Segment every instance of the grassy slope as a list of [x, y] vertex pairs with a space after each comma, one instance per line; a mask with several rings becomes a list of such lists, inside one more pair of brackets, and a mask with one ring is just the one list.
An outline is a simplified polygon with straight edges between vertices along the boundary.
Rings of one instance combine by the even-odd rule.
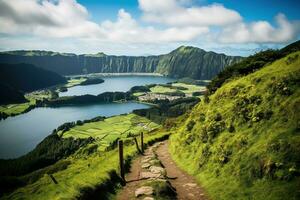
[[201, 102], [196, 106], [176, 134], [171, 136], [171, 145], [170, 149], [177, 163], [183, 168], [195, 176], [207, 191], [212, 199], [262, 199], [266, 200], [287, 199], [299, 199], [300, 178], [299, 174], [300, 130], [299, 117], [300, 109], [300, 89], [299, 85], [300, 69], [300, 51], [277, 61], [270, 65], [245, 77], [237, 78], [225, 84], [212, 95], [209, 103]]
[[[103, 121], [87, 123], [81, 126], [76, 126], [63, 134], [63, 137], [83, 137], [90, 136], [96, 139], [92, 144], [80, 149], [73, 155], [60, 161], [53, 165], [24, 176], [21, 178], [32, 183], [18, 189], [8, 196], [4, 196], [4, 199], [74, 199], [77, 197], [85, 195], [85, 192], [92, 191], [112, 180], [110, 174], [118, 170], [118, 153], [117, 149], [109, 151], [104, 151], [105, 143], [110, 143], [114, 141], [119, 137], [130, 142], [125, 142], [124, 148], [125, 156], [125, 160], [130, 160], [137, 152], [134, 144], [132, 138], [127, 138], [129, 132], [135, 135], [143, 131], [145, 132], [144, 137], [145, 144], [149, 144], [156, 140], [160, 140], [170, 133], [158, 128], [155, 132], [150, 130], [161, 127], [145, 118], [132, 114], [110, 117]], [[104, 138], [98, 136], [118, 130], [118, 135], [115, 133]], [[59, 185], [54, 184], [51, 179], [47, 174], [53, 174]], [[147, 125], [148, 131], [141, 127], [135, 127], [142, 123]], [[81, 133], [77, 134], [79, 130]]]

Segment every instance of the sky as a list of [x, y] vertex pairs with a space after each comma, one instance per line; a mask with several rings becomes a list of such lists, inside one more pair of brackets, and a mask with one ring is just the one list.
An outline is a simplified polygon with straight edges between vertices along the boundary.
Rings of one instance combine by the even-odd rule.
[[104, 52], [109, 55], [155, 55], [167, 53], [183, 45], [195, 46], [208, 51], [213, 51], [230, 55], [237, 55], [246, 56], [268, 48], [280, 48], [290, 43], [300, 39], [300, 1], [296, 0], [211, 0], [77, 0], [0, 0], [0, 51], [17, 50], [45, 50], [80, 54]]

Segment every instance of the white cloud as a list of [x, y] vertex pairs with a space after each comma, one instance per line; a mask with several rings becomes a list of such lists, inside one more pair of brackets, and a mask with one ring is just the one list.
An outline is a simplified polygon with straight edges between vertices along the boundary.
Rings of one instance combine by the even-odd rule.
[[165, 24], [175, 26], [223, 26], [241, 21], [242, 19], [239, 13], [233, 10], [225, 8], [222, 4], [214, 4], [206, 6], [196, 7], [186, 7], [182, 6], [182, 1], [178, 0], [139, 0], [139, 5], [143, 12], [144, 12], [143, 19], [148, 22], [152, 22]]
[[269, 22], [265, 21], [258, 21], [247, 24], [242, 22], [228, 27], [224, 28], [220, 35], [220, 41], [226, 43], [250, 43], [248, 42], [255, 43], [280, 43], [287, 42], [295, 38], [299, 32], [299, 22], [290, 22], [283, 14], [279, 14], [275, 17], [276, 19], [277, 27], [273, 27]]
[[177, 28], [173, 27], [167, 28], [161, 30], [155, 28], [151, 26], [143, 27], [139, 26], [136, 20], [133, 19], [129, 13], [125, 12], [125, 10], [121, 9], [118, 14], [118, 18], [116, 22], [108, 21], [103, 22], [100, 27], [106, 35], [108, 40], [117, 42], [140, 43], [149, 43], [168, 42], [189, 41], [196, 38], [200, 35], [209, 32], [208, 28], [202, 27], [193, 27]]
[[240, 15], [237, 11], [227, 8], [220, 4], [213, 4], [205, 6], [193, 6], [196, 0], [139, 0], [139, 6], [142, 11], [142, 17], [147, 23], [140, 23], [139, 19], [132, 18], [131, 14], [122, 9], [117, 13], [117, 17], [116, 21], [108, 20], [98, 23], [96, 23], [90, 19], [90, 14], [87, 9], [75, 0], [0, 0], [0, 45], [2, 49], [38, 48], [52, 50], [62, 50], [70, 52], [78, 52], [106, 50], [120, 52], [126, 52], [130, 49], [134, 52], [142, 51], [147, 53], [147, 48], [151, 50], [151, 54], [155, 50], [159, 51], [167, 47], [173, 48], [183, 44], [194, 45], [210, 49], [222, 47], [225, 51], [225, 45], [238, 44], [245, 45], [251, 47], [249, 43], [261, 44], [268, 43], [285, 43], [294, 39], [299, 36], [300, 27], [298, 23], [288, 20], [283, 14], [279, 14], [276, 18], [277, 25], [276, 27], [265, 21], [255, 21], [251, 23], [245, 23]]
[[[99, 41], [106, 41], [126, 43], [148, 43], [169, 42], [188, 41], [193, 39], [201, 34], [209, 32], [207, 27], [185, 27], [184, 29], [180, 28], [172, 27], [160, 29], [150, 26], [140, 26], [135, 19], [123, 9], [120, 9], [118, 13], [118, 19], [114, 22], [109, 20], [105, 21], [100, 24], [93, 22], [88, 19], [88, 11], [74, 0], [46, 1], [42, 1], [30, 0], [26, 1], [20, 0], [14, 0], [8, 1], [0, 0], [0, 6], [2, 10], [0, 10], [0, 32], [10, 34], [32, 34], [41, 37], [56, 37], [87, 38]], [[5, 13], [1, 11], [5, 9]]]

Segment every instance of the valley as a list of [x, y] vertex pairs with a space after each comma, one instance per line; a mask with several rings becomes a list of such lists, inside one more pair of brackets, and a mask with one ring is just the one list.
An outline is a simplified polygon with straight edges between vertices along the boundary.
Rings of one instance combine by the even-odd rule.
[[[216, 200], [219, 196], [226, 200], [237, 198], [276, 199], [281, 192], [288, 192], [289, 199], [293, 199], [297, 196], [296, 187], [299, 180], [298, 171], [298, 139], [299, 71], [299, 45], [296, 43], [288, 48], [277, 51], [267, 51], [258, 53], [240, 62], [229, 66], [212, 80], [195, 80], [188, 77], [183, 79], [161, 76], [141, 76], [137, 75], [107, 76], [95, 74], [66, 77], [68, 82], [25, 94], [28, 103], [3, 105], [0, 112], [18, 116], [6, 118], [0, 121], [1, 139], [1, 157], [15, 159], [0, 159], [0, 167], [3, 199], [16, 199], [65, 198], [69, 199], [76, 198], [91, 199], [98, 196], [107, 199], [115, 198], [122, 190], [119, 174], [117, 141], [124, 141], [124, 159], [127, 173], [131, 162], [140, 152], [135, 141], [143, 131], [145, 147], [169, 138], [169, 160], [173, 159], [180, 168], [193, 176], [205, 191], [205, 196]], [[164, 191], [166, 185], [149, 181], [156, 191]], [[33, 109], [22, 115], [27, 105], [32, 105]], [[168, 194], [161, 193], [167, 199], [172, 199]]]

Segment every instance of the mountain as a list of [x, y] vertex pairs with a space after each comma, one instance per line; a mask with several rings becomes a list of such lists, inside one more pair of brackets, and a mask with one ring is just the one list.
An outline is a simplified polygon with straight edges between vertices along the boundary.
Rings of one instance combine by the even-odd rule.
[[188, 77], [198, 79], [210, 79], [222, 70], [226, 66], [239, 61], [243, 58], [239, 57], [233, 56], [227, 56], [224, 54], [219, 54], [212, 52], [207, 52], [199, 48], [182, 46], [168, 54], [156, 56], [117, 56], [107, 55], [101, 52], [96, 54], [85, 54], [81, 55], [43, 51], [18, 51], [0, 52], [0, 63], [9, 63], [13, 64], [20, 63], [29, 63], [57, 73], [61, 75], [67, 75], [89, 73], [117, 73], [140, 72], [151, 73], [155, 72], [174, 77]]
[[0, 83], [1, 98], [0, 99], [0, 105], [12, 103], [23, 103], [27, 102], [27, 101], [24, 96], [21, 92], [8, 85]]
[[51, 86], [58, 84], [66, 83], [66, 79], [63, 77], [53, 72], [40, 68], [34, 66], [30, 64], [10, 64], [0, 63], [0, 77], [1, 97], [0, 104], [13, 103], [17, 103], [24, 102], [25, 99], [22, 93], [29, 92]]
[[[176, 162], [184, 169], [195, 176], [207, 192], [211, 199], [221, 199], [225, 200], [236, 199], [276, 200], [291, 199], [299, 199], [300, 167], [300, 139], [299, 135], [300, 131], [300, 52], [298, 48], [286, 49], [283, 52], [291, 52], [284, 56], [265, 63], [258, 68], [252, 68], [256, 64], [260, 63], [262, 52], [257, 55], [252, 56], [247, 65], [243, 65], [243, 70], [239, 71], [241, 66], [237, 65], [229, 66], [233, 70], [228, 71], [228, 78], [208, 96], [195, 106], [192, 111], [182, 118], [173, 120], [173, 133], [170, 143], [170, 150]], [[235, 72], [245, 72], [235, 76]], [[269, 50], [264, 54], [269, 56]]]

